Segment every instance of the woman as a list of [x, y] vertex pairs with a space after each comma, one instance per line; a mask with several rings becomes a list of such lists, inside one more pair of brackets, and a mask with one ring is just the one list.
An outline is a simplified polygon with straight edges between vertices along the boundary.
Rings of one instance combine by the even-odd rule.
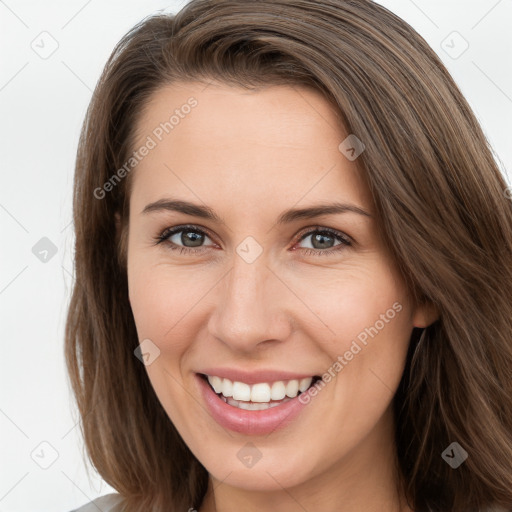
[[103, 510], [148, 511], [358, 510], [456, 512], [512, 509], [512, 209], [506, 185], [473, 113], [440, 60], [410, 25], [372, 1], [301, 0], [293, 1], [193, 0], [176, 15], [155, 15], [132, 29], [116, 47], [97, 86], [82, 130], [75, 177], [76, 280], [66, 326], [66, 358], [81, 417], [88, 455], [99, 474], [120, 493], [101, 498]]

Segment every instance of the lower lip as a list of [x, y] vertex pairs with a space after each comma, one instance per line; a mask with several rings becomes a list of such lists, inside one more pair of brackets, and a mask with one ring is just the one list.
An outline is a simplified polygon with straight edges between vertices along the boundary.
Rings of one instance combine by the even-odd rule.
[[283, 428], [290, 424], [304, 408], [306, 404], [301, 403], [298, 399], [300, 395], [280, 405], [265, 410], [255, 411], [246, 410], [237, 408], [226, 403], [216, 394], [205, 379], [199, 375], [196, 375], [200, 389], [210, 413], [217, 423], [229, 430], [248, 435], [266, 435]]

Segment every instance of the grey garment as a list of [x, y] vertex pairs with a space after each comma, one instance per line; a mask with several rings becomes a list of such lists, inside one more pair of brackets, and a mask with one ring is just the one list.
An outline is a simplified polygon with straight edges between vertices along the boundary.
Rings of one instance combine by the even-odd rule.
[[92, 501], [84, 505], [79, 508], [70, 512], [121, 512], [121, 507], [123, 500], [122, 496], [117, 493], [112, 493], [99, 497]]
[[[69, 512], [122, 512], [122, 505], [123, 499], [121, 495], [117, 493], [111, 493], [95, 499], [79, 508]], [[512, 512], [512, 509], [508, 509], [497, 507], [492, 507], [494, 508], [484, 510], [481, 512]]]

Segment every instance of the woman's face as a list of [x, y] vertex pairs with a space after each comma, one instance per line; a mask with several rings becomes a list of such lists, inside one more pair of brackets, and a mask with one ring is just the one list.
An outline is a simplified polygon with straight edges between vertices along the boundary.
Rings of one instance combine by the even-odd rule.
[[[188, 446], [216, 481], [248, 490], [276, 490], [302, 484], [335, 469], [347, 478], [356, 471], [371, 468], [391, 454], [393, 439], [391, 401], [401, 377], [412, 328], [427, 326], [431, 320], [423, 309], [413, 309], [403, 283], [381, 240], [370, 196], [357, 166], [358, 145], [341, 128], [336, 114], [320, 94], [309, 89], [275, 86], [253, 92], [220, 84], [184, 83], [156, 91], [137, 125], [137, 159], [131, 196], [128, 238], [128, 271], [129, 295], [148, 376], [163, 407]], [[314, 375], [325, 378], [294, 399], [298, 386], [307, 386]], [[210, 375], [217, 390], [231, 396], [227, 404], [200, 375]], [[278, 402], [287, 392], [289, 400]]]

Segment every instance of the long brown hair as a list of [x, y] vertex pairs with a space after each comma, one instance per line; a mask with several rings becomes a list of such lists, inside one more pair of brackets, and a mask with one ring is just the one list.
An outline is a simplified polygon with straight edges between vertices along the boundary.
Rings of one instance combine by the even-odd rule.
[[[146, 18], [122, 38], [110, 57], [95, 90], [80, 136], [74, 181], [75, 281], [66, 324], [65, 354], [70, 380], [78, 405], [87, 454], [98, 473], [125, 498], [126, 511], [156, 511], [198, 509], [207, 489], [208, 472], [188, 449], [159, 402], [141, 362], [133, 354], [139, 343], [129, 302], [126, 269], [126, 240], [130, 186], [136, 167], [120, 180], [112, 178], [131, 156], [137, 121], [152, 92], [179, 80], [218, 81], [250, 88], [282, 84], [311, 87], [321, 92], [339, 114], [340, 125], [364, 142], [365, 150], [356, 161], [374, 199], [379, 228], [415, 301], [435, 304], [441, 317], [426, 329], [420, 346], [414, 329], [405, 370], [395, 400], [396, 442], [403, 489], [414, 511], [479, 511], [494, 503], [512, 510], [512, 205], [504, 193], [507, 186], [474, 114], [439, 58], [418, 33], [396, 15], [369, 0], [192, 0], [177, 15], [159, 14]], [[464, 463], [454, 470], [440, 454], [455, 441], [469, 454]], [[120, 214], [120, 232], [116, 230], [115, 213]]]

